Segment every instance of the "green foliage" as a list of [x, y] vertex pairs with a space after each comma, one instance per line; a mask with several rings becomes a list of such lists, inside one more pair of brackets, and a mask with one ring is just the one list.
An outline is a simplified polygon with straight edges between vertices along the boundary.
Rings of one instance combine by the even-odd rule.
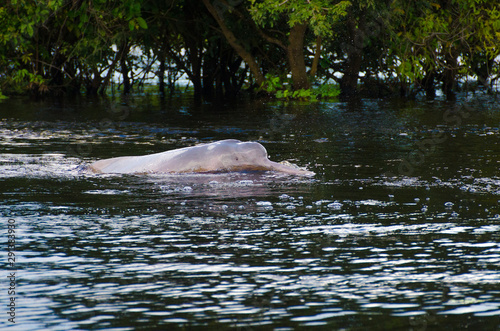
[[268, 93], [271, 94], [277, 93], [276, 92], [283, 89], [283, 83], [282, 79], [278, 76], [275, 76], [268, 74], [265, 76], [266, 80], [262, 87], [260, 88], [262, 89]]
[[451, 71], [464, 76], [472, 74], [470, 64], [479, 54], [483, 54], [489, 59], [493, 59], [500, 54], [498, 46], [500, 41], [500, 8], [495, 0], [467, 0], [424, 2], [415, 3], [401, 0], [393, 2], [393, 35], [391, 47], [393, 54], [399, 58], [397, 72], [403, 78], [413, 82], [423, 78], [428, 73], [433, 72], [440, 73], [446, 71]]
[[322, 84], [324, 85], [320, 85], [316, 90], [315, 88], [315, 93], [322, 99], [333, 99], [337, 98], [340, 94], [341, 92], [339, 86], [336, 84]]
[[119, 44], [128, 39], [139, 30], [147, 29], [147, 24], [142, 15], [141, 7], [143, 0], [124, 0], [113, 2], [97, 0], [91, 2], [55, 0], [43, 1], [16, 0], [0, 6], [0, 47], [0, 67], [5, 72], [5, 76], [0, 76], [0, 84], [17, 93], [27, 89], [35, 93], [41, 94], [65, 88], [70, 85], [77, 86], [88, 79], [102, 80], [98, 75], [106, 70], [115, 55], [111, 47], [114, 44]]
[[294, 100], [313, 101], [317, 101], [317, 96], [312, 89], [301, 89], [293, 91], [286, 89], [284, 90], [278, 90], [275, 95], [276, 99], [289, 100]]
[[266, 76], [266, 80], [261, 89], [276, 98], [282, 100], [298, 100], [307, 101], [330, 100], [335, 99], [339, 96], [340, 92], [338, 85], [334, 84], [323, 84], [316, 88], [292, 90], [290, 82], [286, 79], [284, 80], [278, 76], [273, 76], [269, 74]]
[[[0, 3], [0, 88], [3, 93], [63, 93], [67, 91], [104, 91], [115, 74], [130, 78], [132, 86], [153, 72], [162, 77], [168, 72], [169, 86], [175, 88], [175, 78], [184, 73], [191, 80], [194, 90], [206, 96], [216, 93], [234, 95], [241, 89], [262, 81], [262, 73], [270, 72], [260, 90], [281, 99], [315, 100], [338, 97], [338, 85], [320, 85], [308, 89], [309, 84], [316, 86], [318, 81], [335, 80], [346, 91], [345, 77], [352, 79], [350, 87], [357, 86], [360, 72], [366, 73], [361, 82], [374, 81], [382, 74], [386, 77], [385, 85], [406, 86], [421, 86], [429, 83], [448, 87], [461, 78], [476, 76], [482, 83], [499, 80], [500, 64], [497, 58], [500, 54], [500, 8], [495, 0], [376, 1], [372, 0], [284, 0], [210, 1], [219, 13], [218, 17], [225, 25], [227, 34], [207, 8], [206, 1], [182, 0], [104, 0], [82, 1], [60, 0], [11, 0]], [[161, 61], [163, 65], [162, 76], [153, 64]], [[288, 76], [292, 73], [294, 90]], [[140, 48], [142, 55], [133, 53]]]
[[347, 8], [351, 5], [350, 1], [315, 0], [305, 1], [262, 0], [261, 0], [250, 0], [251, 5], [250, 12], [256, 23], [264, 27], [274, 28], [285, 16], [290, 28], [297, 24], [308, 23], [316, 36], [330, 36], [332, 33], [332, 26], [338, 19], [346, 14]]

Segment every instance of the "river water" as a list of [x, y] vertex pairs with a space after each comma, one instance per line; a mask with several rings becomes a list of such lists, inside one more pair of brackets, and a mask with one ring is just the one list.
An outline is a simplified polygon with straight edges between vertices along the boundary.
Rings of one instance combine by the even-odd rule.
[[[500, 329], [500, 107], [497, 100], [482, 96], [467, 96], [454, 103], [435, 101], [364, 100], [353, 103], [338, 102], [309, 104], [254, 101], [242, 101], [226, 105], [194, 104], [182, 96], [162, 101], [154, 98], [53, 100], [35, 101], [13, 98], [0, 103], [0, 222], [0, 241], [3, 247], [0, 301], [0, 328], [25, 330], [150, 329], [229, 330], [421, 330]], [[148, 154], [228, 138], [261, 142], [274, 162], [286, 160], [317, 172], [313, 178], [290, 177], [273, 173], [242, 173], [183, 175], [97, 175], [84, 172], [82, 166], [94, 160], [116, 156]], [[15, 325], [9, 318], [11, 296], [15, 298]], [[9, 229], [14, 230], [15, 250], [8, 247]], [[8, 264], [9, 250], [15, 254], [15, 263]], [[15, 286], [15, 295], [8, 294], [11, 285]], [[14, 284], [7, 278], [14, 272]]]

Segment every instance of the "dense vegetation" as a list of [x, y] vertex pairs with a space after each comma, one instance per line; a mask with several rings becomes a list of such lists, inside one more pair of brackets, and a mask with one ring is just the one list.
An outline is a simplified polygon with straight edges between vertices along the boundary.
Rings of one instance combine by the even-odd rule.
[[499, 77], [500, 11], [497, 0], [439, 0], [431, 1], [381, 0], [160, 0], [39, 0], [6, 0], [0, 6], [0, 93], [32, 93], [36, 95], [72, 93], [104, 94], [116, 74], [120, 75], [121, 92], [128, 93], [141, 87], [147, 75], [156, 74], [159, 92], [163, 94], [176, 88], [175, 82], [183, 73], [190, 79], [196, 97], [209, 99], [235, 96], [243, 90], [272, 93], [281, 97], [335, 96], [326, 83], [335, 82], [345, 96], [360, 94], [378, 96], [398, 93], [409, 97], [422, 92], [432, 99], [439, 88], [451, 99], [464, 81], [473, 81], [482, 88], [490, 89]]

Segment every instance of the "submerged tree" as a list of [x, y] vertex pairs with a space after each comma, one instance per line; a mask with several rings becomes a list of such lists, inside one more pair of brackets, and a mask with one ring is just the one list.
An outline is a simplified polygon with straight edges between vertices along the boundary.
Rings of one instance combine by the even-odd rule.
[[486, 83], [485, 72], [491, 72], [494, 59], [500, 54], [500, 36], [498, 32], [500, 28], [500, 9], [496, 0], [462, 0], [452, 1], [443, 0], [430, 3], [426, 2], [409, 3], [402, 1], [396, 1], [394, 5], [393, 38], [391, 48], [398, 60], [398, 72], [403, 82], [407, 82], [419, 85], [432, 98], [435, 94], [436, 81], [441, 82], [443, 92], [450, 98], [454, 98], [454, 91], [458, 78], [476, 74], [483, 84]]
[[[23, 0], [11, 1], [0, 9], [0, 42], [4, 47], [4, 52], [0, 58], [2, 67], [9, 68], [10, 72], [2, 84], [27, 88], [34, 93], [59, 93], [71, 90], [79, 90], [82, 82], [89, 93], [94, 93], [103, 83], [107, 83], [121, 59], [123, 69], [129, 43], [135, 42], [134, 31], [141, 28], [147, 28], [145, 21], [140, 17], [141, 11], [140, 2], [131, 1], [116, 3], [110, 3], [106, 1], [43, 1], [39, 3]], [[115, 54], [112, 49], [111, 45], [124, 46]], [[106, 77], [101, 76], [107, 72]]]
[[347, 14], [346, 9], [351, 5], [350, 1], [314, 0], [305, 2], [301, 1], [259, 0], [251, 0], [250, 12], [255, 22], [264, 29], [260, 31], [265, 40], [282, 48], [286, 51], [288, 64], [292, 75], [293, 87], [297, 89], [308, 89], [310, 86], [305, 57], [305, 52], [309, 42], [306, 38], [306, 33], [309, 29], [315, 37], [316, 45], [316, 53], [310, 69], [311, 76], [316, 75], [321, 49], [322, 38], [330, 38], [333, 33], [333, 26], [343, 16]]
[[351, 5], [347, 10], [347, 14], [335, 24], [332, 36], [325, 41], [324, 46], [325, 50], [321, 64], [322, 74], [338, 83], [344, 96], [356, 96], [359, 92], [359, 82], [362, 81], [369, 85], [378, 80], [379, 75], [389, 75], [387, 66], [384, 60], [388, 52], [388, 46], [386, 42], [388, 33], [390, 16], [390, 1], [353, 0]]
[[423, 91], [432, 98], [438, 87], [451, 99], [460, 81], [475, 75], [480, 84], [490, 89], [493, 82], [499, 79], [500, 9], [495, 0], [437, 0], [433, 2], [418, 1], [330, 0], [149, 0], [91, 1], [57, 0], [44, 1], [8, 0], [0, 4], [0, 91], [13, 93], [56, 94], [84, 91], [89, 94], [104, 93], [114, 77], [120, 77], [123, 93], [129, 93], [147, 74], [156, 73], [161, 94], [165, 94], [166, 79], [172, 91], [175, 78], [184, 73], [193, 84], [195, 97], [208, 100], [234, 96], [244, 87], [268, 87], [277, 80], [286, 81], [290, 75], [294, 90], [307, 91], [312, 86], [332, 79], [337, 81], [345, 95], [356, 95], [376, 80], [378, 90], [394, 91], [394, 86], [399, 86], [402, 94], [410, 96]]

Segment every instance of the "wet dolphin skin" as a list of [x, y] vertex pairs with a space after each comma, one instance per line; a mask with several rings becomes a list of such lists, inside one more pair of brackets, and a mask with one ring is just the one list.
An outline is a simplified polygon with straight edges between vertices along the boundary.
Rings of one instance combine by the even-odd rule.
[[242, 142], [238, 140], [230, 139], [209, 143], [142, 156], [130, 156], [118, 157], [96, 161], [89, 166], [92, 171], [96, 173], [190, 173], [244, 171], [276, 171], [299, 176], [314, 176], [313, 172], [305, 170], [291, 164], [283, 164], [269, 160], [266, 149], [258, 142]]

